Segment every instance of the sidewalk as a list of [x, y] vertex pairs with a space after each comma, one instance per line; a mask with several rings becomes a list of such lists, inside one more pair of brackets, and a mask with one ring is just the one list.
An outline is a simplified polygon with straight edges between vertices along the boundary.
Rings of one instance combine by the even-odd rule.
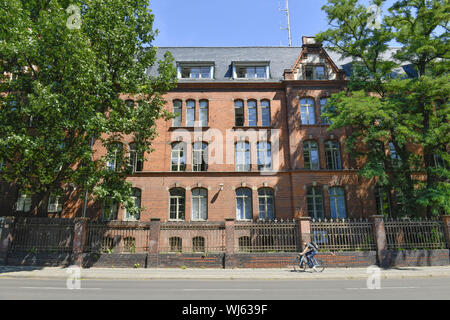
[[[328, 268], [322, 273], [317, 273], [309, 271], [305, 272], [295, 272], [291, 269], [182, 269], [178, 268], [168, 269], [140, 269], [118, 268], [91, 268], [81, 270], [81, 279], [116, 280], [158, 280], [162, 279], [166, 280], [171, 279], [177, 280], [184, 279], [211, 280], [273, 280], [328, 279], [367, 279], [368, 275], [366, 268]], [[54, 267], [24, 267], [0, 266], [0, 279], [5, 278], [65, 279], [69, 276], [68, 268]], [[388, 270], [381, 269], [381, 279], [393, 279], [425, 277], [450, 277], [450, 266], [443, 266], [441, 267], [410, 267], [387, 269]]]

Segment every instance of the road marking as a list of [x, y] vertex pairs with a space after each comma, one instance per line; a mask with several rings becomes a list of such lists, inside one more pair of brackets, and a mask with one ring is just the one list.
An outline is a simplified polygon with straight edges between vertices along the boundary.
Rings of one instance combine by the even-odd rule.
[[69, 289], [65, 287], [19, 287], [22, 289], [35, 289], [52, 290], [102, 290], [102, 288], [85, 288], [73, 289]]
[[361, 288], [344, 288], [347, 290], [371, 290], [388, 289], [417, 289], [420, 287], [381, 287], [378, 289]]
[[264, 289], [183, 289], [183, 291], [261, 291]]

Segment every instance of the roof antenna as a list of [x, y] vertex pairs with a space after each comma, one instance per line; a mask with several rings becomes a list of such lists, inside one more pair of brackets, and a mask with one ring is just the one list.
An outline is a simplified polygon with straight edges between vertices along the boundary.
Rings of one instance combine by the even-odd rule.
[[280, 27], [281, 30], [286, 30], [288, 31], [288, 35], [289, 47], [293, 46], [292, 45], [291, 36], [290, 19], [289, 9], [288, 0], [286, 0], [286, 7], [285, 9], [281, 9], [279, 3], [279, 11], [284, 13], [286, 15], [287, 19], [287, 26], [286, 28]]

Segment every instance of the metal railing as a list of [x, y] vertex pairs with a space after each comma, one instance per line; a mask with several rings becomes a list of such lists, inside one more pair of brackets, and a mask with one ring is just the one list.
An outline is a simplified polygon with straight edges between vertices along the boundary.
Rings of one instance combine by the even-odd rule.
[[328, 220], [311, 220], [311, 237], [318, 245], [320, 251], [365, 251], [376, 250], [376, 246], [374, 240], [371, 221], [361, 219], [357, 220], [344, 219]]
[[204, 253], [208, 252], [213, 253], [225, 252], [225, 226], [223, 222], [172, 222], [171, 221], [161, 223], [159, 247], [159, 252], [169, 253], [170, 252], [189, 253], [200, 252]]
[[87, 253], [144, 253], [148, 251], [150, 228], [149, 224], [134, 222], [111, 222], [105, 223], [93, 222], [87, 224], [86, 238], [83, 251]]
[[14, 251], [36, 253], [65, 253], [72, 252], [73, 248], [73, 240], [74, 228], [73, 219], [62, 219], [30, 218], [17, 219], [14, 227], [11, 245], [9, 251]]
[[429, 249], [444, 249], [446, 246], [444, 232], [444, 227], [442, 221], [436, 220], [411, 220], [407, 219], [401, 220], [396, 220], [388, 219], [384, 221], [386, 233], [387, 243], [387, 248], [390, 250], [400, 250]]
[[299, 231], [298, 224], [295, 220], [288, 221], [279, 220], [269, 221], [260, 220], [253, 222], [236, 222], [235, 227], [235, 248], [237, 252], [294, 252], [298, 251], [299, 245]]

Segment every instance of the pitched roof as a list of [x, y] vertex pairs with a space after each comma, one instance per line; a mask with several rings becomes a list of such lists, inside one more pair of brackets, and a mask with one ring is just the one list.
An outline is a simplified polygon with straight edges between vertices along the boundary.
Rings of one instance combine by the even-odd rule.
[[[290, 69], [295, 62], [302, 50], [302, 46], [292, 47], [286, 47], [255, 46], [251, 47], [158, 47], [156, 56], [157, 60], [162, 60], [165, 52], [170, 51], [176, 62], [214, 62], [215, 69], [213, 81], [224, 82], [230, 81], [235, 82], [243, 81], [247, 82], [250, 80], [237, 80], [232, 78], [232, 63], [237, 61], [242, 62], [258, 62], [265, 61], [269, 62], [270, 70], [270, 79], [259, 80], [251, 80], [261, 82], [278, 82], [283, 80], [283, 74], [285, 69]], [[340, 54], [329, 49], [325, 48], [326, 51], [338, 68], [344, 70], [347, 75], [350, 75], [351, 69], [352, 59], [347, 57], [343, 58]], [[155, 65], [146, 72], [151, 75], [157, 75], [157, 65]], [[384, 54], [387, 59], [392, 58], [393, 54], [396, 49], [392, 48]], [[193, 80], [187, 79], [179, 79], [180, 82], [202, 81], [198, 79]], [[211, 81], [211, 79], [205, 79], [204, 81]]]

